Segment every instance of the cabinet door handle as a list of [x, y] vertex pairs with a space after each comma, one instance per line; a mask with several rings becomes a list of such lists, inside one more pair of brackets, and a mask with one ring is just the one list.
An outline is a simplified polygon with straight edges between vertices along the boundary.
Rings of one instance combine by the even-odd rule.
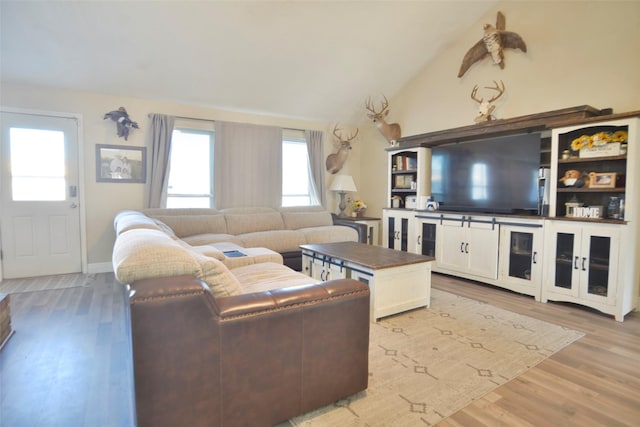
[[576, 256], [574, 258], [574, 269], [578, 270], [579, 269], [578, 264], [579, 258], [580, 257]]
[[584, 257], [582, 259], [582, 271], [586, 271], [586, 265], [585, 267], [586, 259], [588, 258]]
[[465, 253], [467, 254], [469, 253], [468, 249], [469, 245], [467, 242], [465, 245]]
[[464, 248], [463, 250], [464, 246], [464, 242], [461, 242], [460, 248], [460, 252], [463, 253], [464, 253]]
[[533, 253], [532, 262], [533, 264], [537, 264], [537, 251], [534, 251]]

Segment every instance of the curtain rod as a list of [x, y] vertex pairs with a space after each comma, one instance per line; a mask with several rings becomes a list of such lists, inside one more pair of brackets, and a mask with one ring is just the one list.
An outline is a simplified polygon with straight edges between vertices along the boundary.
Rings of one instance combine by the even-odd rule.
[[[198, 118], [182, 116], [172, 116], [177, 119], [191, 120], [204, 121], [211, 122], [215, 122], [215, 120], [211, 119]], [[281, 129], [288, 130], [299, 131], [304, 132], [309, 129], [305, 129], [291, 128], [284, 127]], [[148, 116], [150, 118], [152, 113], [149, 113]]]
[[[172, 116], [177, 119], [193, 120], [202, 121], [213, 122], [216, 120], [200, 118], [181, 116]], [[149, 113], [147, 118], [151, 118], [152, 114], [155, 114], [153, 113]]]

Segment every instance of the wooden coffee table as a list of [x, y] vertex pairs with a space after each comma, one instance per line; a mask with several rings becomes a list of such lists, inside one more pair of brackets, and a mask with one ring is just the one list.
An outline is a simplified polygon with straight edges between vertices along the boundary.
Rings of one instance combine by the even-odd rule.
[[431, 277], [431, 263], [435, 258], [376, 246], [353, 242], [341, 242], [337, 243], [301, 245], [303, 260], [303, 273], [322, 281], [340, 278], [351, 278], [368, 284], [370, 288], [371, 300], [370, 308], [372, 321], [387, 316], [416, 308], [430, 305]]

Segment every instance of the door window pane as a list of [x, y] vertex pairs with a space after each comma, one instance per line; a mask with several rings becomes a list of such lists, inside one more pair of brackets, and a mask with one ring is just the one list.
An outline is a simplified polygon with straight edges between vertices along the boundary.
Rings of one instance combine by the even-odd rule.
[[19, 128], [10, 128], [10, 155], [12, 194], [12, 201], [60, 201], [66, 199], [65, 148], [64, 132], [60, 131]]

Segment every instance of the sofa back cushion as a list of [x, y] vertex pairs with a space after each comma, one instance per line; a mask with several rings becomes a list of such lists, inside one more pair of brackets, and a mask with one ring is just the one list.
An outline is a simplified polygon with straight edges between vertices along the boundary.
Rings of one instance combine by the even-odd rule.
[[239, 281], [220, 260], [203, 255], [195, 252], [194, 256], [200, 265], [202, 273], [198, 278], [204, 281], [208, 286], [215, 297], [221, 297], [237, 295], [242, 293]]
[[141, 213], [142, 212], [127, 210], [129, 211], [122, 211], [117, 214], [114, 219], [114, 227], [117, 235], [129, 230], [136, 229], [151, 229], [160, 230], [160, 228], [153, 219]]
[[276, 230], [284, 230], [284, 223], [281, 214], [276, 211], [272, 210], [269, 212], [247, 213], [225, 213], [226, 224], [228, 234], [237, 235], [254, 232]]
[[142, 229], [132, 229], [121, 234], [117, 237], [114, 247], [112, 260], [115, 276], [120, 283], [130, 283], [134, 281], [147, 278], [184, 275], [190, 275], [197, 277], [201, 275], [201, 270], [198, 262], [186, 248], [163, 232], [158, 230]]
[[123, 233], [119, 235], [114, 246], [113, 259], [114, 272], [118, 281], [122, 283], [131, 283], [137, 280], [151, 278], [190, 275], [204, 281], [210, 288], [214, 296], [219, 297], [236, 295], [241, 292], [238, 281], [221, 261], [191, 250], [188, 245], [172, 239], [160, 230], [135, 229]]
[[147, 208], [142, 210], [143, 213], [149, 216], [153, 217], [163, 215], [168, 215], [172, 216], [179, 215], [215, 215], [221, 212], [213, 208]]
[[222, 234], [227, 233], [227, 228], [224, 216], [220, 214], [203, 215], [199, 214], [189, 215], [154, 215], [153, 217], [170, 227], [179, 238], [196, 235], [209, 233]]
[[283, 211], [282, 216], [286, 229], [292, 230], [320, 226], [328, 226], [334, 224], [331, 215], [328, 211], [292, 212]]

